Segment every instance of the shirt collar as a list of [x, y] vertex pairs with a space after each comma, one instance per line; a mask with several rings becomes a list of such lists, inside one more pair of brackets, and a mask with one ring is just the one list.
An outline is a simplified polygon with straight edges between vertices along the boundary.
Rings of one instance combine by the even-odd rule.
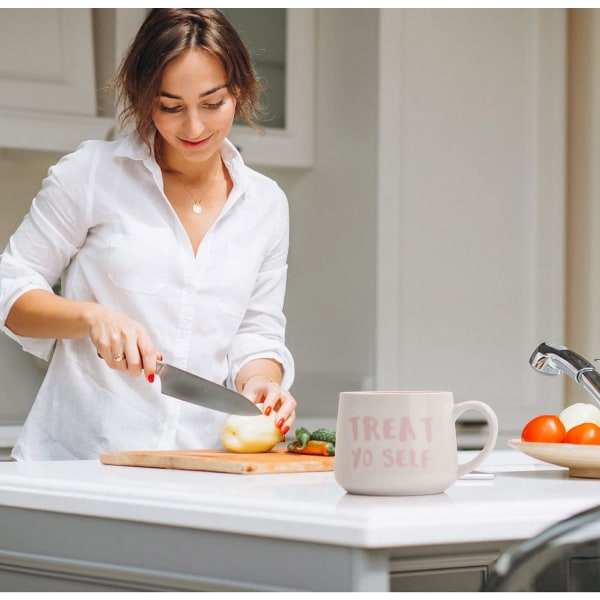
[[[153, 170], [157, 168], [157, 164], [153, 153], [135, 131], [124, 136], [119, 143], [114, 155], [142, 161]], [[234, 145], [230, 140], [225, 139], [222, 144], [220, 149], [222, 158], [235, 184], [239, 184], [243, 187], [248, 183], [244, 168], [245, 165], [242, 156]], [[152, 147], [156, 133], [154, 130], [150, 135], [150, 140]]]
[[[153, 151], [152, 153], [136, 132], [133, 132], [126, 135], [119, 140], [115, 155], [137, 160], [147, 161], [149, 160], [154, 161]], [[155, 136], [155, 132], [154, 131], [149, 138], [152, 144]]]
[[[243, 195], [248, 194], [253, 195], [252, 179], [249, 175], [241, 154], [230, 140], [225, 139], [220, 148], [221, 155], [225, 165], [229, 172], [233, 182], [233, 192], [224, 207], [224, 213], [228, 211], [233, 204]], [[162, 187], [162, 173], [154, 156], [154, 152], [150, 151], [137, 132], [132, 132], [121, 138], [115, 151], [115, 155], [142, 162], [153, 176], [158, 186]], [[153, 148], [156, 131], [153, 131], [149, 137]]]

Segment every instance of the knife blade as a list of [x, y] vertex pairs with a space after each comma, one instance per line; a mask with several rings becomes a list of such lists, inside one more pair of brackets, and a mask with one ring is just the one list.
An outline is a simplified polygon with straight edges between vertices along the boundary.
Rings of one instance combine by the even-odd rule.
[[254, 416], [262, 413], [259, 407], [244, 396], [223, 386], [169, 364], [158, 361], [156, 371], [161, 383], [161, 392], [166, 395], [214, 410], [226, 413], [247, 416]]

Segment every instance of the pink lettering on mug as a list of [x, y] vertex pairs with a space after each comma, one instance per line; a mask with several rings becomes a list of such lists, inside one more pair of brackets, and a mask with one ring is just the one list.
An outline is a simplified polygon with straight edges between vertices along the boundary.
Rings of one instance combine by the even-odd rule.
[[410, 420], [408, 417], [401, 417], [400, 421], [399, 432], [399, 437], [400, 441], [406, 441], [410, 436], [410, 439], [415, 440], [417, 439], [414, 429]]
[[358, 426], [360, 417], [356, 416], [357, 417], [352, 417], [348, 418], [349, 423], [350, 421], [351, 427], [352, 437], [353, 441], [357, 441], [359, 437]]
[[[378, 465], [387, 469], [425, 469], [430, 464], [430, 446], [434, 437], [433, 429], [434, 417], [406, 416], [408, 415], [378, 417], [370, 415], [348, 417], [353, 444], [351, 448], [352, 464], [352, 469], [360, 469]], [[381, 448], [377, 443], [383, 440], [390, 446]]]
[[361, 467], [368, 467], [372, 465], [373, 459], [373, 452], [369, 449], [363, 449], [359, 447], [357, 448], [353, 448], [351, 449], [353, 460], [353, 470]]
[[347, 418], [351, 426], [351, 433], [353, 441], [363, 440], [368, 442], [374, 440], [392, 440], [397, 439], [403, 442], [411, 440], [414, 441], [421, 439], [425, 439], [428, 443], [432, 441], [432, 429], [433, 417], [427, 417], [419, 418], [414, 420], [407, 416], [395, 417], [385, 417], [378, 419], [373, 416], [356, 416]]
[[395, 419], [392, 417], [388, 417], [383, 419], [383, 438], [387, 440], [395, 439], [394, 427], [394, 423]]
[[[382, 451], [382, 466], [386, 468], [414, 468], [425, 469], [429, 463], [430, 455], [430, 449], [425, 449], [419, 450], [407, 448], [393, 449], [387, 448]], [[354, 468], [360, 465], [355, 463]]]
[[378, 422], [376, 418], [371, 416], [367, 416], [363, 418], [364, 432], [365, 440], [369, 441], [373, 439], [379, 440], [380, 438], [378, 431]]

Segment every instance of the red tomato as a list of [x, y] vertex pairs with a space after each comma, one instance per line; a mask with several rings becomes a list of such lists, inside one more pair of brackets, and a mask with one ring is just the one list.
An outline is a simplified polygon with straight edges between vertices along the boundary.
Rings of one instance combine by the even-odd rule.
[[527, 442], [554, 443], [562, 443], [566, 431], [564, 425], [558, 415], [541, 415], [534, 418], [526, 424], [522, 432], [521, 437], [522, 441]]
[[585, 422], [575, 426], [568, 430], [565, 435], [563, 441], [564, 443], [577, 444], [600, 445], [600, 427], [593, 423], [589, 423]]

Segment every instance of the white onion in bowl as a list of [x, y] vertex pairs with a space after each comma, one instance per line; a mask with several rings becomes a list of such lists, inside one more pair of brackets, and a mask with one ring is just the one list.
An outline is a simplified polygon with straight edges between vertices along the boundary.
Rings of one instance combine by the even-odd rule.
[[600, 408], [592, 404], [582, 402], [578, 403], [575, 403], [567, 407], [560, 413], [559, 417], [567, 431], [573, 427], [583, 423], [593, 423], [600, 426]]

